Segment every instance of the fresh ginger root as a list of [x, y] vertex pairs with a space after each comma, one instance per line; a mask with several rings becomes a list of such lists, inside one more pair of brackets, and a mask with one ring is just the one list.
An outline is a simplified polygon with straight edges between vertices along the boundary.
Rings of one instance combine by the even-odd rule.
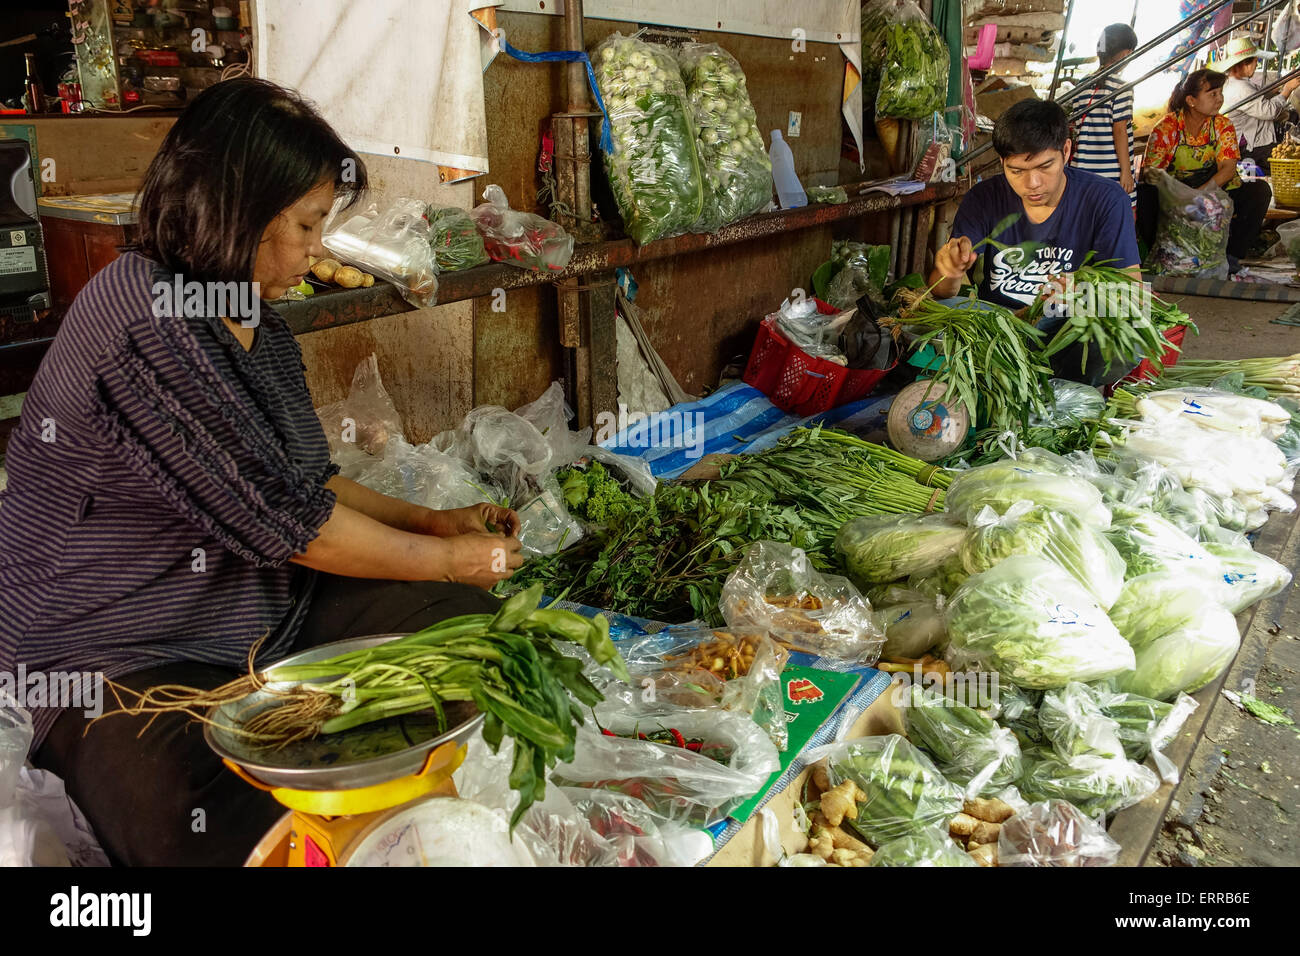
[[815, 830], [806, 851], [819, 857], [831, 865], [860, 867], [868, 865], [874, 853], [872, 849], [838, 827], [823, 827]]
[[819, 792], [824, 793], [832, 789], [829, 780], [828, 764], [826, 759], [822, 759], [813, 766], [812, 773], [812, 782]]
[[997, 844], [1001, 825], [996, 823], [991, 823], [984, 821], [978, 821], [971, 835], [971, 841], [982, 845], [987, 844]]
[[1015, 810], [1008, 804], [998, 798], [986, 799], [981, 798], [966, 801], [963, 808], [963, 813], [973, 818], [991, 823], [1001, 824], [1015, 814]]
[[846, 817], [850, 819], [857, 819], [857, 803], [866, 799], [866, 795], [852, 780], [847, 780], [821, 794], [820, 811], [831, 827], [838, 827]]
[[994, 842], [993, 844], [982, 844], [974, 848], [969, 850], [969, 854], [979, 866], [990, 867], [997, 866], [997, 846]]
[[952, 836], [963, 838], [970, 837], [975, 830], [976, 826], [980, 821], [964, 812], [955, 815], [950, 823], [949, 831]]

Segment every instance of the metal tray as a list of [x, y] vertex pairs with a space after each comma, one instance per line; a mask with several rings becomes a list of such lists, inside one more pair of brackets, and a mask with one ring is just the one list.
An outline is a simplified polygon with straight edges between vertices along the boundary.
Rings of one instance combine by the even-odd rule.
[[[358, 789], [418, 773], [431, 750], [449, 742], [465, 743], [478, 731], [484, 717], [471, 702], [452, 702], [445, 705], [449, 730], [440, 734], [436, 715], [429, 710], [376, 722], [336, 734], [324, 735], [279, 749], [256, 746], [211, 723], [203, 725], [205, 740], [218, 755], [236, 764], [263, 783], [275, 787], [313, 791]], [[277, 702], [273, 692], [297, 685], [278, 681], [236, 702], [224, 704], [209, 711], [208, 719], [234, 727]], [[386, 643], [403, 635], [380, 635], [354, 638], [323, 645], [285, 658], [276, 665], [304, 664], [325, 660], [337, 655]]]

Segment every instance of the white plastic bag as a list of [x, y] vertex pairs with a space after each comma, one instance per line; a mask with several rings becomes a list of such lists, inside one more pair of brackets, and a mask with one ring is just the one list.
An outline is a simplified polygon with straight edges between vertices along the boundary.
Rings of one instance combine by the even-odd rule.
[[364, 212], [353, 214], [343, 221], [342, 199], [338, 200], [325, 227], [322, 244], [339, 259], [362, 266], [366, 270], [393, 283], [405, 299], [417, 308], [428, 308], [436, 303], [438, 286], [435, 254], [429, 243], [429, 224], [425, 216], [428, 203], [418, 199], [399, 197], [372, 204]]
[[39, 810], [19, 789], [20, 776], [33, 736], [32, 719], [26, 710], [13, 704], [12, 698], [0, 694], [0, 867], [39, 866], [70, 866], [66, 851], [56, 834]]
[[574, 248], [574, 240], [561, 226], [538, 215], [511, 209], [505, 193], [500, 186], [493, 184], [485, 188], [483, 195], [485, 202], [475, 207], [470, 214], [483, 238], [486, 251], [493, 260], [531, 271], [542, 272], [561, 272], [570, 262]]
[[1115, 865], [1121, 851], [1121, 846], [1107, 834], [1104, 828], [1065, 800], [1052, 800], [1032, 804], [1003, 823], [999, 834], [998, 847], [998, 866], [1090, 867]]

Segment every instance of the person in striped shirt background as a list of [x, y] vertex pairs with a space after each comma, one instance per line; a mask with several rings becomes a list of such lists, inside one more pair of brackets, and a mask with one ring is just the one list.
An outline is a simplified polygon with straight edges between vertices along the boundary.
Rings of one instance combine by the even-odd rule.
[[[1075, 165], [1079, 168], [1115, 181], [1135, 200], [1135, 183], [1132, 167], [1133, 135], [1133, 91], [1128, 90], [1108, 102], [1100, 102], [1125, 85], [1121, 75], [1117, 72], [1097, 83], [1083, 81], [1068, 104], [1071, 111], [1097, 104], [1078, 121], [1078, 145], [1075, 154]], [[1131, 54], [1139, 44], [1136, 35], [1128, 24], [1116, 23], [1104, 28], [1097, 47], [1100, 68], [1105, 69]]]

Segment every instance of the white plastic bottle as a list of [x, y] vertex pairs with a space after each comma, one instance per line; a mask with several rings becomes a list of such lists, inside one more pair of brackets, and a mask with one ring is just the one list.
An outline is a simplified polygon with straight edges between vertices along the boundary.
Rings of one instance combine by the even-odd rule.
[[780, 205], [784, 209], [807, 206], [807, 196], [795, 173], [793, 155], [791, 149], [784, 139], [780, 130], [772, 130], [771, 135], [771, 144], [769, 152], [774, 182]]

